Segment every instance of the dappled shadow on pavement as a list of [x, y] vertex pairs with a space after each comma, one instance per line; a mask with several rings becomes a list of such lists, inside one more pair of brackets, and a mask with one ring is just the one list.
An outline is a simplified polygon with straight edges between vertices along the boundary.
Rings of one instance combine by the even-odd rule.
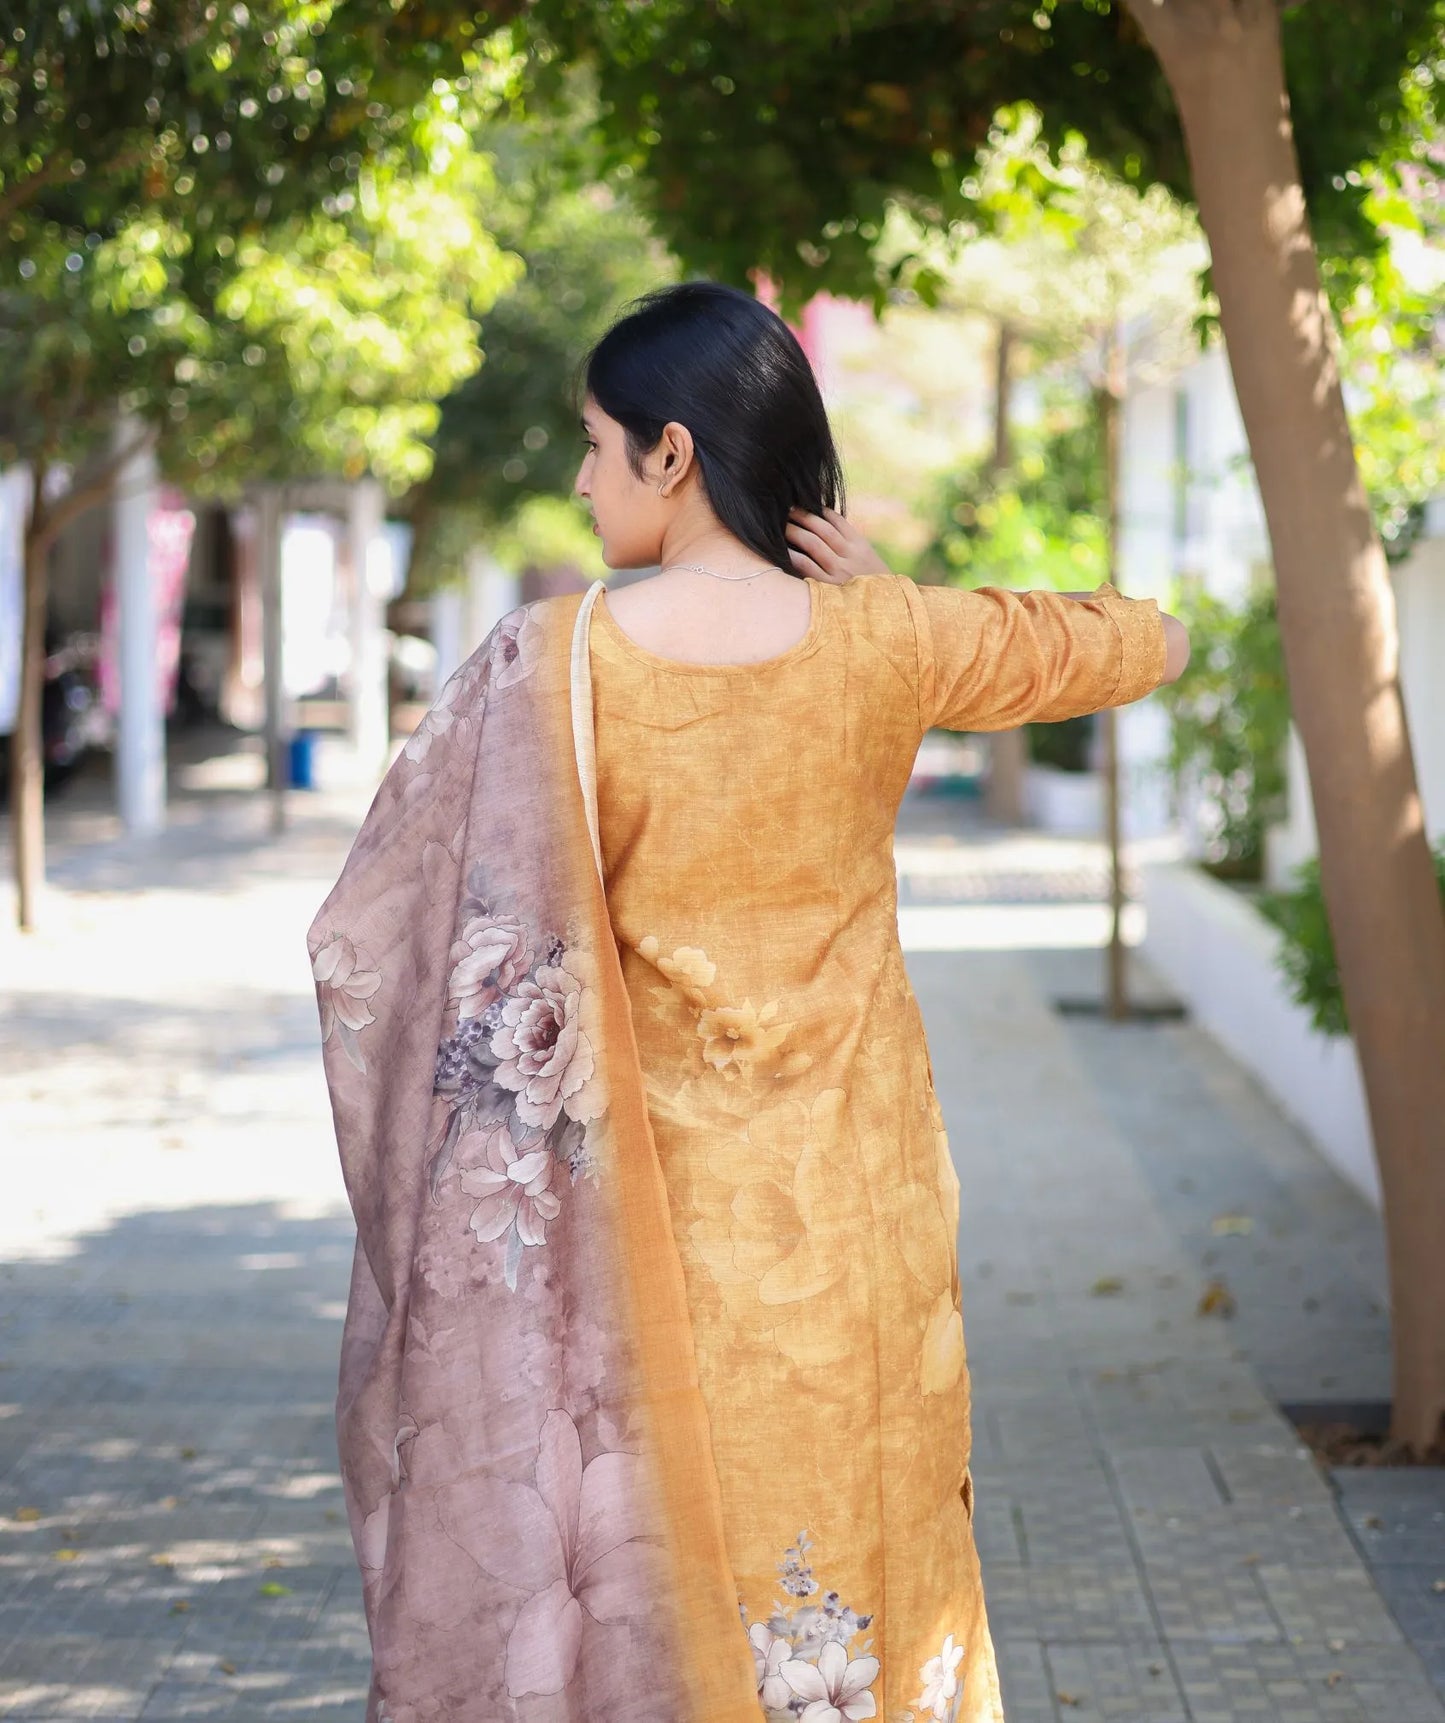
[[69, 1255], [0, 1265], [5, 1321], [0, 1363], [0, 1715], [123, 1718], [292, 1717], [353, 1720], [362, 1713], [369, 1664], [359, 1588], [343, 1508], [332, 1430], [335, 1368], [352, 1248], [349, 1214], [293, 1218], [279, 1202], [134, 1213], [72, 1241]]

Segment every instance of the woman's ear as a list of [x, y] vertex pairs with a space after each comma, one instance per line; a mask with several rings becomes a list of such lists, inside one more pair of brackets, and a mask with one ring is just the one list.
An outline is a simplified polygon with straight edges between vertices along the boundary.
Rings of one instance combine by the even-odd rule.
[[660, 494], [668, 494], [689, 475], [694, 465], [695, 451], [691, 434], [685, 425], [671, 420], [664, 426], [657, 450], [659, 488]]

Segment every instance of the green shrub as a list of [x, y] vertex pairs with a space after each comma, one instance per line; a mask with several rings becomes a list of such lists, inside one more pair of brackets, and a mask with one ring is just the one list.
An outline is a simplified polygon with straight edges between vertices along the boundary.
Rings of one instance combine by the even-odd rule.
[[[1295, 1002], [1309, 1010], [1313, 1025], [1325, 1035], [1339, 1037], [1349, 1033], [1333, 938], [1324, 901], [1318, 859], [1314, 859], [1295, 870], [1293, 886], [1287, 890], [1261, 894], [1257, 900], [1261, 911], [1283, 934], [1277, 960]], [[1445, 839], [1434, 848], [1435, 870], [1445, 910]]]
[[1175, 608], [1191, 634], [1191, 664], [1182, 679], [1160, 691], [1171, 717], [1170, 767], [1177, 781], [1189, 775], [1210, 803], [1213, 827], [1206, 836], [1205, 859], [1211, 870], [1227, 877], [1257, 879], [1261, 876], [1265, 829], [1284, 815], [1286, 791], [1285, 745], [1288, 733], [1289, 706], [1273, 591], [1265, 588], [1238, 610], [1203, 592], [1184, 593]]

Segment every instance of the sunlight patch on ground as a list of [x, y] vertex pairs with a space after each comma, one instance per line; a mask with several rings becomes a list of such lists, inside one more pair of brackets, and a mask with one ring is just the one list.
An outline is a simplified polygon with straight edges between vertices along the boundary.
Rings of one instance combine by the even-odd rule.
[[[984, 904], [903, 906], [898, 915], [900, 939], [905, 952], [1060, 950], [1101, 948], [1109, 939], [1110, 913], [1106, 904], [1082, 903], [1078, 904]], [[1123, 913], [1125, 943], [1135, 947], [1142, 941], [1146, 916], [1141, 904], [1129, 904]]]

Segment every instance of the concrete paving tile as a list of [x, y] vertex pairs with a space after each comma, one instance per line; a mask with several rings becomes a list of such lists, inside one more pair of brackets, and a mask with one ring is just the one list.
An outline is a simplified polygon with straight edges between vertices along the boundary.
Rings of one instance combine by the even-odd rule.
[[[1113, 1026], [1055, 1015], [1051, 997], [1098, 987], [1094, 953], [910, 953], [964, 1194], [960, 1268], [974, 1387], [976, 1527], [1010, 1723], [1445, 1723], [1445, 1635], [1428, 1570], [1445, 1571], [1445, 1505], [1434, 1477], [1318, 1471], [1277, 1409], [1280, 1399], [1385, 1397], [1389, 1339], [1378, 1223], [1214, 1046], [1189, 1026]], [[0, 1302], [12, 1318], [0, 1340], [0, 1702], [6, 1722], [86, 1716], [93, 1723], [358, 1718], [364, 1705], [370, 1656], [336, 1469], [331, 1416], [351, 1239], [314, 1052], [314, 1010], [298, 936], [345, 847], [346, 822], [322, 811], [283, 840], [238, 851], [183, 820], [143, 880], [125, 860], [56, 852], [56, 873], [93, 919], [87, 954], [160, 926], [170, 938], [221, 903], [236, 930], [225, 985], [193, 1000], [156, 964], [120, 997], [92, 961], [87, 993], [61, 992], [37, 967], [0, 1023], [23, 1050], [24, 1071], [0, 1063], [0, 1105], [42, 1149], [89, 1159], [69, 1188], [24, 1190], [0, 1217]], [[963, 902], [1039, 888], [997, 859], [1015, 840], [1000, 836], [974, 851], [943, 825]], [[1196, 1316], [1200, 1287], [1224, 1274], [1239, 1303], [1230, 1323]], [[1246, 1216], [1252, 1232], [1216, 1230], [1219, 1215]], [[914, 804], [904, 823], [942, 817]], [[114, 899], [86, 894], [101, 876]]]

